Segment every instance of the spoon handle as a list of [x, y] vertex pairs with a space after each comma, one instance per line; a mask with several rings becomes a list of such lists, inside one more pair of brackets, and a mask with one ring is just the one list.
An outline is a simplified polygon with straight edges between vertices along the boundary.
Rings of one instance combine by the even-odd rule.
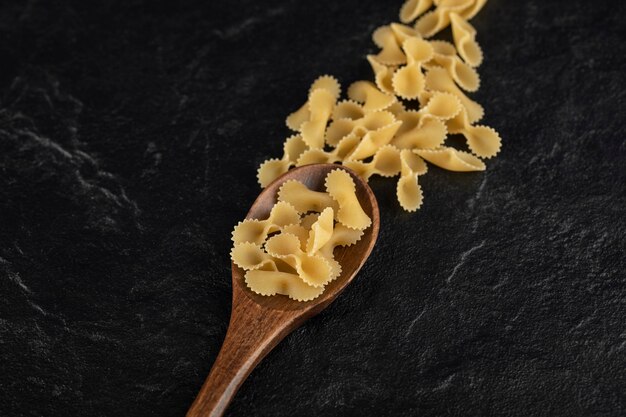
[[208, 376], [195, 400], [187, 413], [187, 417], [217, 417], [222, 416], [238, 389], [257, 364], [289, 333], [303, 322], [299, 316], [292, 311], [286, 311], [268, 310], [255, 303], [246, 296], [235, 291], [233, 298], [233, 307], [228, 330], [219, 354]]

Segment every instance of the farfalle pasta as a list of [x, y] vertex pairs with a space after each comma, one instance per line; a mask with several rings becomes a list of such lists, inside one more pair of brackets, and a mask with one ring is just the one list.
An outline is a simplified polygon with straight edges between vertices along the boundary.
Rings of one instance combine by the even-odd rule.
[[[366, 180], [376, 175], [384, 178], [399, 176], [396, 192], [400, 207], [412, 212], [422, 206], [423, 194], [417, 178], [426, 172], [426, 163], [454, 172], [482, 171], [486, 169], [485, 160], [497, 155], [501, 148], [501, 137], [492, 127], [477, 124], [486, 115], [483, 106], [468, 96], [480, 88], [481, 80], [476, 68], [483, 62], [483, 53], [477, 41], [478, 31], [469, 21], [484, 7], [486, 0], [406, 0], [400, 9], [399, 22], [381, 26], [372, 33], [372, 40], [379, 50], [366, 56], [373, 73], [373, 81], [361, 80], [351, 84], [342, 100], [340, 83], [329, 74], [317, 78], [310, 87], [306, 103], [286, 119], [287, 127], [296, 132], [285, 141], [282, 157], [265, 161], [258, 170], [258, 181], [263, 188], [292, 167], [320, 163], [341, 163]], [[335, 222], [343, 220], [353, 227], [362, 227], [367, 222], [346, 215], [352, 203], [343, 195], [351, 193], [349, 184], [344, 184], [340, 173], [330, 180], [330, 192], [306, 191], [296, 184], [284, 184], [278, 200], [291, 204], [300, 216], [314, 209], [318, 214], [326, 207], [332, 207]], [[305, 227], [300, 223], [280, 226], [299, 239], [302, 251], [307, 252], [308, 236], [313, 222]], [[265, 232], [261, 225], [251, 224], [243, 228], [255, 228], [256, 244]], [[431, 37], [446, 29], [454, 43]], [[448, 137], [460, 134], [466, 141], [449, 143]]]
[[356, 186], [350, 174], [342, 168], [330, 172], [325, 178], [325, 191], [312, 190], [297, 180], [285, 181], [277, 192], [277, 201], [266, 219], [246, 219], [236, 226], [232, 234], [233, 247], [231, 253], [233, 264], [246, 271], [244, 277], [247, 287], [256, 294], [267, 296], [281, 294], [298, 301], [308, 301], [316, 298], [323, 293], [326, 285], [340, 276], [342, 270], [341, 265], [334, 257], [334, 249], [339, 246], [350, 246], [357, 243], [372, 221], [360, 204], [356, 195]]
[[407, 65], [396, 70], [392, 78], [392, 84], [395, 94], [403, 99], [408, 100], [416, 99], [425, 87], [425, 83], [424, 76], [422, 72], [422, 64], [432, 59], [434, 52], [432, 47], [428, 41], [414, 37], [408, 37], [402, 44], [402, 48], [406, 55]]
[[401, 175], [397, 185], [396, 191], [398, 200], [400, 204], [405, 210], [410, 212], [418, 209], [421, 205], [423, 200], [421, 187], [418, 183], [418, 176], [427, 173], [427, 166], [424, 160], [408, 149], [403, 149], [400, 154], [401, 166]]

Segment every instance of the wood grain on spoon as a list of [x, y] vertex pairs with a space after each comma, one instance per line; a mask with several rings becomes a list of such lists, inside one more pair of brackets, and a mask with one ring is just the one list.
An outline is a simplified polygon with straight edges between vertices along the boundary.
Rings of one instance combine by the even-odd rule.
[[188, 417], [210, 416], [214, 417], [221, 416], [243, 382], [258, 363], [288, 334], [309, 318], [317, 314], [332, 302], [345, 287], [352, 281], [370, 254], [378, 235], [380, 220], [377, 202], [369, 186], [353, 172], [343, 167], [332, 164], [315, 164], [293, 169], [277, 179], [262, 192], [252, 206], [246, 218], [265, 219], [276, 202], [278, 189], [287, 180], [298, 180], [313, 190], [324, 191], [324, 181], [327, 174], [335, 169], [343, 169], [350, 173], [355, 182], [357, 196], [362, 207], [372, 220], [372, 224], [365, 232], [361, 240], [351, 247], [338, 247], [335, 251], [335, 259], [342, 265], [342, 273], [339, 278], [327, 285], [321, 296], [308, 302], [299, 302], [282, 295], [268, 297], [257, 295], [249, 290], [244, 281], [244, 271], [232, 264], [232, 281], [233, 293], [231, 317], [228, 330], [220, 352], [205, 382], [187, 414]]

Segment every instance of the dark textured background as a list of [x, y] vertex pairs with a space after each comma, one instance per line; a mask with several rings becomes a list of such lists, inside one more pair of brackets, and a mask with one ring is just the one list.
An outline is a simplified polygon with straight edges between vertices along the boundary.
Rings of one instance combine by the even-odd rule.
[[[229, 233], [259, 192], [254, 175], [259, 162], [280, 153], [286, 115], [302, 103], [310, 82], [321, 73], [333, 73], [345, 83], [370, 75], [363, 55], [375, 50], [368, 36], [376, 26], [394, 20], [401, 1], [265, 0], [162, 2], [2, 1], [0, 13], [0, 416], [182, 416], [214, 361], [227, 327], [230, 305]], [[622, 416], [626, 414], [626, 251], [625, 2], [604, 0], [518, 1], [491, 0], [474, 22], [487, 59], [480, 69], [483, 84], [475, 98], [486, 106], [486, 123], [499, 129], [505, 148], [485, 173], [457, 174], [433, 168], [421, 179], [426, 203], [417, 214], [406, 214], [396, 205], [394, 181], [372, 180], [383, 214], [379, 242], [359, 277], [331, 307], [282, 342], [251, 375], [229, 409], [228, 416], [488, 416]]]

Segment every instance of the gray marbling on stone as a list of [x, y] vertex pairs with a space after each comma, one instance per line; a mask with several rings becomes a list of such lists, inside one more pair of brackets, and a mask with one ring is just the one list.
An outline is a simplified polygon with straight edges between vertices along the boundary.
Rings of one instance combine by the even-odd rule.
[[[346, 83], [370, 75], [363, 55], [374, 50], [368, 36], [376, 26], [393, 20], [401, 1], [203, 1], [47, 2], [7, 0], [0, 5], [0, 297], [0, 416], [183, 416], [215, 359], [227, 326], [230, 306], [229, 240], [231, 227], [242, 218], [259, 190], [254, 178], [258, 162], [280, 153], [285, 115], [300, 105], [311, 81], [321, 73], [333, 73]], [[251, 375], [229, 409], [228, 416], [488, 416], [621, 416], [626, 414], [626, 130], [624, 122], [626, 58], [625, 4], [617, 1], [491, 1], [474, 22], [487, 59], [480, 70], [483, 88], [474, 96], [487, 108], [486, 123], [499, 129], [505, 148], [485, 173], [455, 174], [434, 168], [421, 180], [426, 204], [417, 214], [402, 213], [394, 199], [394, 181], [372, 180], [382, 211], [382, 231], [373, 255], [354, 284], [329, 309], [287, 338]]]

